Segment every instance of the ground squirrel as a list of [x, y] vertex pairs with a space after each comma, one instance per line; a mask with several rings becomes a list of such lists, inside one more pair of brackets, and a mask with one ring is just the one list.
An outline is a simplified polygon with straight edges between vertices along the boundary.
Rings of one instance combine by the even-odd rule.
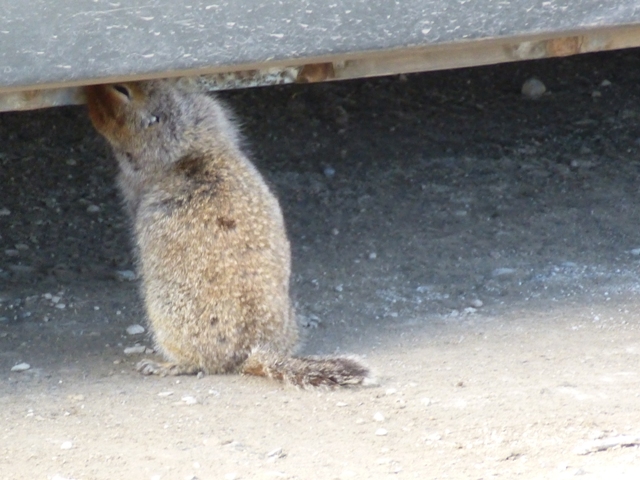
[[369, 370], [352, 356], [292, 357], [298, 345], [298, 327], [289, 297], [290, 249], [279, 204], [254, 166], [241, 151], [239, 133], [222, 105], [210, 95], [169, 80], [87, 86], [86, 91], [90, 117], [95, 127], [110, 143], [120, 167], [118, 181], [132, 220], [142, 289], [148, 320], [158, 350], [169, 362], [141, 361], [136, 368], [144, 374], [173, 375], [203, 373], [241, 373], [272, 378], [298, 386], [341, 386], [373, 383]]

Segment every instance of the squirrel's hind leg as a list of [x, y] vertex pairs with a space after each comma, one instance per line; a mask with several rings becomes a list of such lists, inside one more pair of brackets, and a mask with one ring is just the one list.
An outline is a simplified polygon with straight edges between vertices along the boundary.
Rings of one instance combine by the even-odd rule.
[[158, 362], [148, 359], [144, 359], [136, 365], [136, 370], [145, 375], [173, 376], [184, 375], [195, 375], [202, 371], [202, 369], [195, 365], [187, 365], [168, 362]]

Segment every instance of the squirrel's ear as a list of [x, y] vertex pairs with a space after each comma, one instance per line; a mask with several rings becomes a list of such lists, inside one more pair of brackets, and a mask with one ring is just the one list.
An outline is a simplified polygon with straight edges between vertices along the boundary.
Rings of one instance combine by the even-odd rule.
[[110, 87], [114, 90], [122, 97], [128, 101], [132, 100], [132, 94], [130, 89], [126, 86], [122, 84], [115, 84]]

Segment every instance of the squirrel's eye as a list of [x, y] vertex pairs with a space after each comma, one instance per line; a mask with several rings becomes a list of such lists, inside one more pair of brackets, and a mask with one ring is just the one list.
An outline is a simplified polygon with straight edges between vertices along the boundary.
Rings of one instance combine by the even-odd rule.
[[144, 128], [148, 128], [158, 123], [159, 123], [160, 120], [158, 116], [149, 114], [148, 116], [142, 118], [142, 127]]
[[117, 84], [119, 85], [113, 85], [113, 88], [118, 92], [126, 97], [126, 98], [130, 100], [131, 98], [131, 94], [128, 88], [123, 85]]

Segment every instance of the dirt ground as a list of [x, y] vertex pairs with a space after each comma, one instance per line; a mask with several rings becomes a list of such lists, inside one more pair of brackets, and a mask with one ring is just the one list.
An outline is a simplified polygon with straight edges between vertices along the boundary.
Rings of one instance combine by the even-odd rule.
[[[144, 324], [124, 214], [114, 185], [115, 165], [81, 107], [0, 114], [0, 470], [2, 479], [373, 479], [398, 478], [443, 479], [640, 479], [640, 377], [640, 50], [571, 58], [329, 84], [244, 90], [222, 94], [241, 120], [255, 161], [279, 195], [293, 246], [293, 294], [307, 338], [302, 354], [356, 353], [377, 372], [379, 387], [332, 391], [301, 391], [261, 379], [233, 376], [146, 378], [132, 368], [143, 354], [124, 354], [127, 347], [152, 345], [146, 334], [127, 334], [127, 326]], [[549, 92], [537, 100], [524, 97], [519, 89], [530, 76], [543, 80]], [[624, 435], [628, 445], [582, 455], [596, 442]], [[31, 368], [11, 371], [24, 362]]]

